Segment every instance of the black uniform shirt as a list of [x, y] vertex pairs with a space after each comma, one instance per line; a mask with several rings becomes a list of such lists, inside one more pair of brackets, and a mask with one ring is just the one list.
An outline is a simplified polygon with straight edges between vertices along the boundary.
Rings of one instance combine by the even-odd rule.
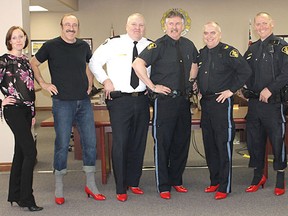
[[[241, 55], [237, 49], [226, 44], [220, 43], [215, 47], [209, 50], [207, 46], [200, 50], [198, 62], [199, 66], [198, 77], [198, 86], [202, 95], [214, 94], [228, 89], [234, 93], [243, 86], [245, 82], [251, 74], [251, 70], [249, 66], [245, 60]], [[208, 59], [208, 55], [211, 55], [211, 60]]]
[[259, 40], [255, 42], [249, 47], [244, 56], [252, 69], [252, 75], [247, 83], [247, 87], [251, 90], [258, 93], [262, 91], [266, 86], [272, 94], [278, 94], [280, 89], [288, 82], [288, 48], [287, 43], [283, 40], [278, 38], [272, 34], [263, 41]]
[[[172, 90], [178, 90], [182, 89], [179, 81], [181, 78], [181, 72], [180, 65], [178, 61], [176, 45], [176, 41], [171, 38], [167, 35], [157, 39], [155, 43], [152, 43], [144, 49], [138, 57], [142, 59], [146, 62], [148, 68], [151, 64], [151, 74], [150, 78], [154, 84], [159, 84], [164, 85], [168, 87]], [[180, 49], [184, 64], [185, 78], [185, 84], [186, 88], [190, 86], [189, 83], [189, 79], [190, 71], [192, 63], [197, 63], [197, 58], [198, 52], [195, 46], [192, 41], [188, 40], [187, 38], [181, 37], [179, 40]]]

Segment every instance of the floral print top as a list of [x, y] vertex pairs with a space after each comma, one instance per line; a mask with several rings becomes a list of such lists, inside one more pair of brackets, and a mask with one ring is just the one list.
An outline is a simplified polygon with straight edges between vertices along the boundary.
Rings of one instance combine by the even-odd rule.
[[[32, 115], [34, 118], [35, 114], [35, 104], [34, 106], [35, 101], [34, 80], [34, 74], [33, 72], [27, 56], [23, 55], [19, 57], [9, 54], [5, 54], [0, 57], [0, 87], [1, 91], [5, 97], [9, 96], [13, 96], [16, 100], [15, 106], [27, 106], [31, 107]], [[0, 98], [0, 109], [2, 102]], [[0, 111], [1, 113], [1, 108]]]

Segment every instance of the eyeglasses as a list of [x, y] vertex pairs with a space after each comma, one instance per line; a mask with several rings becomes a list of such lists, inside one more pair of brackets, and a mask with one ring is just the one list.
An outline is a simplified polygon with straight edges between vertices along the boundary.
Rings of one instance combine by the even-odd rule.
[[78, 24], [74, 23], [73, 24], [69, 23], [66, 23], [62, 24], [62, 25], [68, 28], [72, 28], [70, 27], [74, 28], [78, 28]]

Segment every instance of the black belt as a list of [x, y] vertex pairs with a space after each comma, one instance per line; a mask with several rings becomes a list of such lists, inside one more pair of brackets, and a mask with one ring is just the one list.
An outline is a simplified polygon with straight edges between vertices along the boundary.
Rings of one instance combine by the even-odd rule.
[[202, 98], [205, 99], [213, 99], [219, 96], [219, 94], [208, 94], [206, 95], [202, 95]]
[[173, 98], [180, 96], [183, 96], [187, 94], [182, 91], [176, 90], [170, 90], [172, 91], [168, 94], [166, 95]]
[[124, 96], [129, 96], [136, 97], [144, 95], [146, 91], [141, 91], [143, 92], [135, 92], [129, 93], [121, 92], [121, 95]]

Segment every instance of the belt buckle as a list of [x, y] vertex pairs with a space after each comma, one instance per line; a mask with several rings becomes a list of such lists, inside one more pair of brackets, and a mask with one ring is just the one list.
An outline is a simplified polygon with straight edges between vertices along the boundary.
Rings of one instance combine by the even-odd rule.
[[138, 97], [139, 96], [139, 92], [134, 92], [130, 95], [133, 97]]
[[172, 93], [172, 98], [175, 98], [180, 95], [180, 92], [176, 90], [174, 90], [170, 93]]

